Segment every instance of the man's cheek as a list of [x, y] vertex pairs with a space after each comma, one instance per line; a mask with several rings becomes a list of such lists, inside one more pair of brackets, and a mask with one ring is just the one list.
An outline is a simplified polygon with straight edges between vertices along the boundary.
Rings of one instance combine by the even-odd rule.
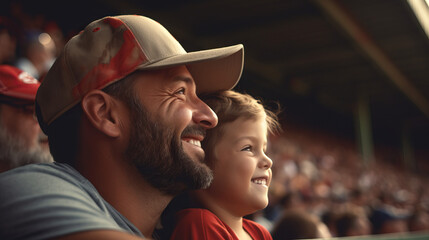
[[192, 123], [192, 116], [193, 118], [192, 111], [191, 111], [187, 109], [184, 109], [177, 111], [167, 120], [173, 122], [173, 124], [178, 125], [181, 127], [179, 128], [184, 128], [190, 124]]

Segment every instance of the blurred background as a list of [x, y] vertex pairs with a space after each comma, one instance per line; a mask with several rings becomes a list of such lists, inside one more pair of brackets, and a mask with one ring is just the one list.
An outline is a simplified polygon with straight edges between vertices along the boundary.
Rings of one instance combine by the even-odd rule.
[[[429, 167], [429, 6], [426, 0], [215, 0], [152, 1], [138, 0], [112, 0], [36, 1], [9, 0], [1, 2], [0, 41], [0, 62], [24, 67], [23, 58], [33, 63], [33, 73], [43, 82], [43, 76], [68, 39], [76, 34], [92, 21], [107, 15], [140, 14], [154, 19], [166, 27], [188, 52], [242, 43], [245, 47], [245, 66], [241, 80], [236, 89], [261, 99], [273, 110], [279, 103], [281, 107], [280, 119], [284, 130], [279, 136], [271, 136], [269, 153], [274, 162], [273, 168], [274, 178], [271, 185], [270, 206], [259, 214], [252, 217], [274, 231], [285, 209], [300, 208], [318, 217], [329, 229], [332, 236], [340, 236], [332, 221], [355, 205], [363, 211], [369, 222], [372, 234], [429, 230], [429, 205], [428, 179]], [[379, 222], [390, 218], [403, 221], [393, 230], [383, 230]], [[418, 229], [409, 222], [417, 214], [424, 213]], [[389, 218], [376, 218], [376, 210], [389, 213]], [[5, 31], [10, 37], [4, 37]]]

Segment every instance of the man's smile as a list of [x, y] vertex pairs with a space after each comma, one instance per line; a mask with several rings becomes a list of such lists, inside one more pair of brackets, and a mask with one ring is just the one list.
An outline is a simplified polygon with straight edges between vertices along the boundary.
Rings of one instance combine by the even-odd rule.
[[183, 138], [182, 140], [193, 145], [198, 146], [196, 147], [201, 147], [201, 141], [200, 141], [196, 139], [187, 138]]

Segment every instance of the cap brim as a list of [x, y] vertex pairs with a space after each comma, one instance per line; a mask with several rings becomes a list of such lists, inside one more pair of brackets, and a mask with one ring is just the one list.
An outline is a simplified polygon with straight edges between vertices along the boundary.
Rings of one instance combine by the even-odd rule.
[[196, 83], [198, 93], [206, 93], [215, 91], [232, 89], [238, 82], [241, 76], [243, 70], [244, 56], [244, 49], [242, 44], [238, 44], [233, 46], [187, 53], [167, 58], [160, 61], [139, 67], [138, 69], [153, 69], [179, 65], [186, 65], [193, 77]]
[[28, 84], [24, 87], [16, 87], [12, 89], [8, 89], [8, 91], [0, 93], [11, 98], [13, 98], [17, 99], [17, 101], [23, 100], [28, 101], [35, 101], [36, 94], [39, 86], [39, 84]]

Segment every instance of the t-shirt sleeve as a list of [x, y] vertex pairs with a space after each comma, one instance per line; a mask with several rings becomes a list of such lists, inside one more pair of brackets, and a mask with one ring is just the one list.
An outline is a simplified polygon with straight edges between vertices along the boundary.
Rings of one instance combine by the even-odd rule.
[[233, 239], [227, 228], [222, 221], [209, 211], [204, 209], [187, 209], [180, 211], [177, 215], [177, 222], [174, 230], [172, 235], [170, 239], [175, 240], [191, 239], [206, 240]]
[[107, 211], [89, 194], [71, 177], [63, 176], [47, 171], [25, 171], [17, 169], [0, 175], [0, 239], [46, 239], [81, 231], [101, 229], [106, 229], [122, 231]]

